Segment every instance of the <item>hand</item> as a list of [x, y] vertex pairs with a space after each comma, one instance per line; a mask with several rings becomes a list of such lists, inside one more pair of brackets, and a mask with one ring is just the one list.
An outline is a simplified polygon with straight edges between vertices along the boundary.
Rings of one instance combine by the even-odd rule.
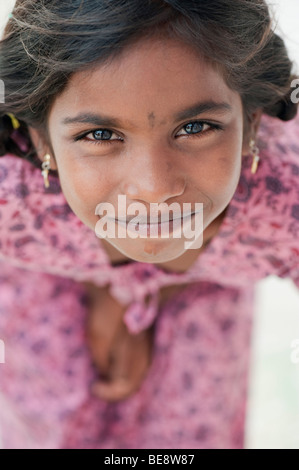
[[93, 386], [92, 390], [95, 395], [104, 400], [112, 402], [122, 400], [128, 397], [138, 390], [145, 376], [150, 364], [153, 338], [153, 327], [135, 335], [130, 334], [123, 320], [123, 316], [126, 308], [118, 303], [110, 294], [108, 290], [108, 286], [100, 288], [91, 284], [85, 283], [89, 297], [89, 310], [86, 328], [87, 340], [93, 361], [99, 371], [99, 379]]

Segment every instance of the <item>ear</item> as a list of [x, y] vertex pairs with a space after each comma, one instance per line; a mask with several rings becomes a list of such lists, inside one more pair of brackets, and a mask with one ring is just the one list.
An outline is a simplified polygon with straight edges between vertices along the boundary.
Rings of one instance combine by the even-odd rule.
[[261, 119], [263, 114], [263, 110], [262, 109], [258, 109], [252, 113], [251, 114], [248, 119], [245, 128], [244, 132], [244, 136], [242, 152], [243, 155], [247, 155], [250, 151], [250, 141], [251, 139], [255, 140], [260, 124]]
[[51, 166], [51, 170], [57, 170], [57, 165], [54, 153], [45, 136], [42, 132], [35, 128], [31, 127], [28, 128], [31, 140], [36, 150], [37, 155], [39, 159], [40, 159], [42, 163], [44, 161], [44, 157], [46, 154], [50, 154], [51, 158], [50, 164]]
[[261, 109], [257, 109], [251, 116], [251, 122], [252, 138], [255, 139], [259, 128], [261, 119], [263, 112], [263, 110]]

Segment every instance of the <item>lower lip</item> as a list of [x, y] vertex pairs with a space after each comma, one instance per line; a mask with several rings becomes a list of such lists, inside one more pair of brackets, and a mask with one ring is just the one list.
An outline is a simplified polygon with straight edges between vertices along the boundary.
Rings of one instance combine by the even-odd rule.
[[[159, 237], [163, 234], [170, 234], [174, 233], [179, 230], [181, 230], [182, 223], [186, 218], [182, 218], [180, 219], [171, 220], [164, 222], [160, 223], [148, 224], [135, 224], [133, 225], [122, 221], [116, 220], [117, 224], [123, 229], [127, 230], [128, 233], [137, 234], [141, 237], [151, 237], [151, 230], [153, 234], [153, 238]], [[191, 215], [191, 222], [194, 218], [195, 213]], [[168, 232], [166, 231], [168, 226]]]

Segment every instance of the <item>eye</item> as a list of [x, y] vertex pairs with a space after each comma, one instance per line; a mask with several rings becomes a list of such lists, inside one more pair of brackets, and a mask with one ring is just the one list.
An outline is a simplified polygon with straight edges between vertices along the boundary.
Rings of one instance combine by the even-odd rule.
[[219, 125], [215, 124], [201, 121], [195, 121], [187, 124], [175, 135], [178, 136], [186, 136], [184, 135], [196, 136], [210, 131], [214, 131], [222, 129], [223, 128]]
[[86, 133], [80, 136], [75, 139], [76, 141], [80, 140], [84, 140], [88, 142], [101, 145], [102, 144], [108, 144], [112, 143], [116, 141], [122, 141], [122, 138], [116, 134], [116, 133], [111, 130], [107, 129], [96, 129], [96, 130]]
[[111, 140], [113, 133], [113, 132], [107, 129], [100, 129], [91, 133], [94, 139], [97, 140]]

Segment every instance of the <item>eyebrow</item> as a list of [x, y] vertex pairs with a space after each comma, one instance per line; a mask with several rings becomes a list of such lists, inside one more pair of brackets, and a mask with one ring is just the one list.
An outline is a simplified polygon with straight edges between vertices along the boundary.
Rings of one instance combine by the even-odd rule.
[[104, 115], [100, 115], [91, 113], [82, 113], [74, 117], [67, 117], [62, 120], [62, 124], [65, 125], [78, 124], [76, 123], [87, 124], [92, 124], [96, 126], [103, 126], [120, 127], [121, 123], [118, 119], [110, 117]]
[[175, 115], [175, 121], [179, 121], [191, 118], [197, 116], [206, 112], [214, 112], [223, 114], [232, 111], [232, 106], [225, 102], [221, 102], [208, 101], [202, 102], [188, 108], [180, 112]]
[[[198, 103], [179, 112], [175, 114], [174, 118], [176, 122], [195, 117], [206, 112], [221, 113], [221, 114], [233, 111], [232, 108], [228, 103], [222, 102], [207, 101], [205, 102]], [[65, 117], [62, 121], [62, 125], [83, 124], [91, 124], [96, 126], [119, 127], [123, 127], [123, 123], [116, 118], [106, 116], [92, 113], [82, 113], [74, 117]], [[132, 123], [128, 123], [130, 127], [134, 127]]]

